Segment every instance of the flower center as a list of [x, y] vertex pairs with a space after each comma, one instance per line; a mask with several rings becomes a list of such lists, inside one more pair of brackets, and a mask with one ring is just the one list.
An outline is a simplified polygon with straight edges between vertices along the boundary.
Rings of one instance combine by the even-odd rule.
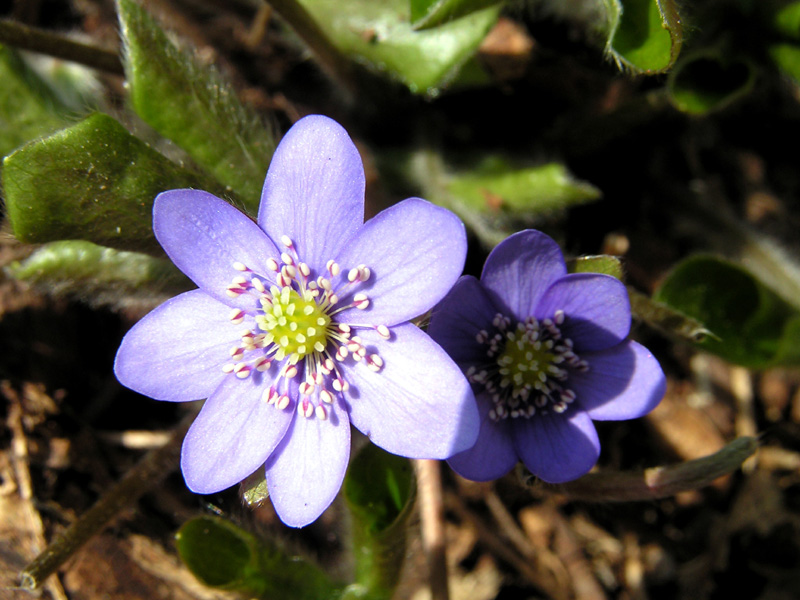
[[492, 419], [497, 421], [510, 417], [531, 417], [538, 412], [545, 415], [549, 410], [562, 414], [576, 399], [575, 393], [566, 387], [570, 370], [584, 371], [589, 369], [588, 363], [575, 354], [572, 341], [562, 335], [559, 327], [565, 320], [565, 312], [558, 310], [553, 317], [540, 321], [531, 317], [511, 328], [511, 319], [499, 313], [493, 318], [494, 335], [483, 329], [475, 336], [478, 343], [487, 346], [485, 366], [471, 366], [466, 373], [470, 382], [483, 386], [494, 404], [489, 414]]
[[[363, 264], [344, 272], [334, 260], [327, 261], [326, 272], [314, 277], [309, 266], [301, 261], [291, 240], [284, 235], [280, 240], [287, 250], [281, 254], [281, 265], [274, 259], [267, 259], [268, 278], [256, 273], [247, 265], [237, 262], [232, 265], [239, 274], [233, 278], [226, 291], [229, 297], [236, 298], [246, 294], [254, 298], [254, 310], [232, 309], [229, 318], [236, 326], [250, 319], [255, 325], [241, 333], [241, 342], [230, 350], [231, 361], [223, 366], [223, 371], [245, 380], [254, 372], [266, 372], [279, 363], [278, 371], [262, 394], [262, 400], [282, 410], [289, 407], [293, 399], [289, 395], [289, 380], [302, 379], [298, 387], [297, 410], [303, 416], [326, 420], [335, 394], [345, 392], [350, 388], [341, 368], [346, 361], [362, 362], [371, 370], [378, 372], [383, 368], [383, 361], [378, 354], [369, 354], [356, 332], [360, 328], [368, 327], [336, 322], [336, 315], [348, 309], [364, 310], [370, 305], [370, 298], [356, 289], [371, 276], [370, 269]], [[384, 325], [373, 327], [383, 339], [391, 339], [391, 331]], [[268, 279], [276, 282], [267, 288]]]
[[313, 352], [323, 352], [328, 340], [328, 329], [331, 323], [331, 318], [309, 293], [307, 299], [301, 296], [298, 291], [285, 286], [279, 293], [274, 294], [271, 306], [262, 299], [263, 314], [256, 316], [255, 320], [261, 330], [266, 331], [282, 353], [290, 357], [290, 362], [296, 363], [301, 359]]

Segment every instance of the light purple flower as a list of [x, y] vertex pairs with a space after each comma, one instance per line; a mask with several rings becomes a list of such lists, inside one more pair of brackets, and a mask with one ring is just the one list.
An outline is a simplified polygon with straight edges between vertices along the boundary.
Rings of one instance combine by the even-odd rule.
[[417, 198], [407, 199], [363, 223], [365, 179], [360, 155], [347, 134], [334, 120], [312, 115], [293, 125], [276, 150], [264, 185], [257, 224], [223, 200], [198, 190], [175, 190], [159, 194], [154, 205], [154, 233], [172, 261], [200, 287], [171, 299], [147, 315], [126, 335], [116, 356], [115, 373], [123, 385], [160, 401], [187, 401], [208, 398], [183, 443], [181, 465], [188, 488], [198, 493], [213, 493], [234, 485], [264, 465], [270, 496], [280, 518], [289, 526], [303, 526], [315, 520], [330, 504], [341, 487], [349, 456], [351, 423], [387, 451], [412, 458], [446, 458], [473, 445], [480, 425], [473, 394], [461, 371], [438, 345], [408, 320], [431, 309], [450, 289], [462, 271], [466, 250], [465, 228], [453, 213]]
[[551, 238], [533, 229], [511, 235], [489, 254], [480, 280], [464, 275], [432, 314], [429, 332], [465, 372], [475, 391], [482, 423], [477, 444], [448, 460], [453, 469], [466, 478], [482, 482], [504, 476], [520, 459], [531, 472], [547, 482], [558, 483], [575, 479], [589, 471], [596, 463], [601, 448], [592, 420], [622, 420], [640, 417], [654, 409], [665, 393], [665, 377], [659, 364], [644, 346], [627, 339], [632, 318], [625, 285], [612, 277], [599, 274], [568, 274], [561, 251]]

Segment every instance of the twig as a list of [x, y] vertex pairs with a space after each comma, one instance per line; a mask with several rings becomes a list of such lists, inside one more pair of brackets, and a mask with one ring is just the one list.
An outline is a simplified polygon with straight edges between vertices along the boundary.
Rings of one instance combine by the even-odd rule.
[[415, 460], [415, 464], [418, 486], [423, 546], [425, 551], [429, 569], [429, 581], [432, 600], [448, 600], [449, 596], [444, 523], [444, 507], [440, 467], [439, 462], [434, 460]]
[[0, 19], [0, 42], [18, 48], [45, 54], [57, 58], [73, 62], [118, 75], [125, 75], [119, 55], [115, 52], [72, 40], [64, 36], [6, 19]]
[[175, 430], [171, 438], [165, 445], [149, 452], [85, 513], [71, 525], [35, 559], [20, 574], [22, 588], [32, 591], [36, 589], [86, 542], [99, 531], [122, 509], [135, 501], [169, 474], [177, 466], [182, 440], [195, 416], [193, 412], [185, 418]]

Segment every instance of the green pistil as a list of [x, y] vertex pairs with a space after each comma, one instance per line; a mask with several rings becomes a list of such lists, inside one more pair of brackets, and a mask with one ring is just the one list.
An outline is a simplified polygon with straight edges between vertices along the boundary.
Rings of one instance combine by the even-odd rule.
[[531, 341], [524, 335], [520, 337], [513, 332], [506, 335], [508, 340], [502, 353], [497, 360], [501, 377], [500, 388], [506, 388], [513, 385], [513, 395], [521, 393], [523, 389], [545, 389], [544, 385], [548, 378], [560, 370], [555, 366], [559, 360], [556, 353], [552, 351], [554, 344], [553, 340], [539, 341]]
[[277, 344], [276, 358], [280, 360], [289, 355], [290, 363], [294, 364], [306, 356], [314, 352], [321, 352], [326, 348], [331, 318], [310, 294], [303, 298], [297, 291], [285, 286], [279, 293], [273, 294], [271, 303], [263, 301], [262, 305], [264, 313], [256, 317], [257, 324], [267, 334], [265, 342]]

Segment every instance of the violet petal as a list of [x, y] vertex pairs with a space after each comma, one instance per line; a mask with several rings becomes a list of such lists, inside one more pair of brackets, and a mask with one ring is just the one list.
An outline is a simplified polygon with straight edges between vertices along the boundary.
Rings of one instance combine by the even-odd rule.
[[194, 492], [204, 494], [214, 493], [227, 488], [245, 479], [264, 463], [284, 436], [295, 414], [293, 402], [287, 409], [280, 410], [262, 400], [263, 386], [252, 379], [241, 380], [229, 375], [206, 402], [187, 434], [182, 447], [181, 466], [187, 485]]
[[454, 360], [464, 370], [471, 366], [480, 364], [486, 361], [486, 347], [476, 342], [476, 335], [482, 330], [493, 331], [492, 320], [498, 311], [480, 282], [472, 276], [462, 276], [443, 300], [434, 308], [428, 329], [428, 333]]
[[619, 280], [607, 275], [591, 273], [569, 274], [551, 285], [541, 299], [534, 314], [538, 319], [552, 318], [557, 310], [563, 310], [567, 318], [560, 328], [561, 332], [573, 341], [577, 353], [607, 349], [623, 341], [629, 333], [631, 320], [630, 306], [626, 288]]
[[284, 523], [292, 527], [302, 527], [316, 520], [333, 501], [341, 487], [349, 459], [350, 449], [350, 428], [347, 412], [340, 406], [338, 398], [333, 404], [326, 404], [329, 414], [326, 420], [296, 416], [279, 447], [268, 460], [266, 467], [266, 476], [270, 497], [277, 513]]
[[567, 270], [560, 248], [550, 237], [536, 230], [526, 230], [511, 235], [494, 249], [487, 258], [481, 277], [481, 282], [489, 291], [498, 306], [504, 308], [503, 312], [522, 321], [533, 314], [536, 306], [550, 284], [566, 274]]
[[464, 225], [452, 212], [417, 198], [409, 198], [383, 211], [365, 223], [354, 238], [347, 243], [336, 259], [342, 269], [351, 269], [364, 263], [371, 271], [370, 278], [353, 290], [365, 293], [371, 301], [365, 310], [350, 309], [339, 314], [339, 320], [346, 323], [390, 326], [413, 318], [432, 308], [452, 287], [462, 272], [466, 253], [466, 236]]
[[240, 262], [264, 276], [272, 275], [264, 266], [268, 258], [279, 260], [280, 255], [272, 242], [257, 225], [244, 214], [226, 202], [206, 192], [195, 190], [172, 190], [158, 195], [154, 204], [154, 233], [174, 264], [189, 277], [204, 291], [226, 305], [247, 309], [254, 308], [255, 302], [247, 293], [232, 299], [226, 294], [226, 290], [238, 273], [233, 267], [234, 262]]
[[521, 460], [534, 475], [549, 483], [560, 483], [576, 479], [589, 471], [596, 463], [601, 448], [594, 425], [586, 413], [573, 407], [563, 414], [550, 413], [546, 414], [537, 413], [529, 419], [519, 418], [513, 420], [514, 443]]
[[324, 116], [312, 115], [299, 120], [286, 134], [273, 155], [262, 193], [258, 222], [277, 244], [283, 235], [288, 236], [297, 247], [300, 259], [320, 273], [328, 260], [334, 258], [342, 246], [364, 222], [365, 177], [361, 157], [347, 133], [338, 123]]
[[470, 448], [455, 455], [448, 460], [448, 464], [460, 475], [473, 481], [488, 481], [502, 477], [512, 469], [518, 461], [517, 453], [513, 444], [511, 424], [509, 420], [496, 422], [489, 417], [489, 412], [492, 407], [492, 401], [484, 394], [480, 394], [476, 397], [481, 420], [480, 432], [476, 443]]
[[239, 329], [231, 323], [228, 317], [231, 309], [200, 290], [193, 290], [170, 299], [145, 316], [125, 335], [116, 356], [114, 367], [115, 374], [122, 384], [140, 393], [158, 400], [177, 401], [189, 401], [205, 398], [212, 394], [226, 376], [222, 369], [223, 364], [229, 360], [229, 350], [239, 341]]
[[403, 324], [391, 328], [391, 340], [384, 340], [376, 332], [364, 329], [357, 331], [369, 353], [376, 352], [384, 362], [379, 372], [370, 371], [364, 360], [348, 367], [345, 375], [351, 386], [347, 395], [352, 423], [377, 445], [392, 453], [412, 458], [444, 459], [473, 445], [478, 435], [480, 422], [473, 394], [463, 374], [443, 350], [423, 332], [411, 324]]
[[577, 402], [593, 420], [622, 420], [638, 418], [652, 411], [663, 397], [666, 389], [666, 379], [658, 362], [646, 348], [636, 342], [630, 341], [600, 352], [580, 355], [590, 364], [589, 371], [570, 373], [569, 386], [577, 395]]

